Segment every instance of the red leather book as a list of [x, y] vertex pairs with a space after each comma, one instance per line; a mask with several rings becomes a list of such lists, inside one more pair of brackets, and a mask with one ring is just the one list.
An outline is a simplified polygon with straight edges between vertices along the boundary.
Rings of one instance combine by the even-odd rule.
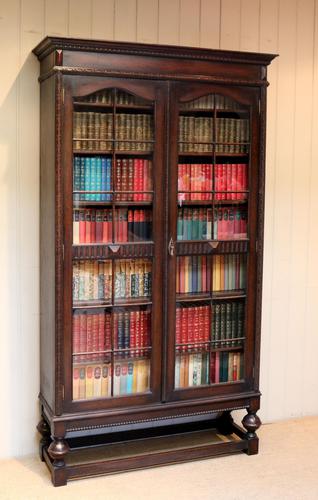
[[[93, 350], [93, 314], [89, 313], [87, 313], [87, 352], [91, 353]], [[89, 361], [94, 357], [92, 356], [94, 355], [90, 354], [85, 357], [86, 362], [87, 361]]]
[[113, 345], [114, 349], [118, 349], [118, 314], [117, 312], [113, 312]]
[[143, 199], [143, 192], [142, 194], [143, 188], [143, 173], [144, 175], [143, 168], [143, 159], [137, 159], [137, 185], [138, 195], [137, 199], [138, 201], [142, 201]]
[[[84, 354], [87, 350], [87, 316], [84, 312], [79, 314], [80, 318], [80, 334], [79, 347], [79, 351]], [[82, 354], [82, 355], [79, 356], [79, 360], [84, 361], [86, 360], [86, 356]]]
[[[105, 314], [103, 313], [98, 313], [98, 351], [100, 352], [106, 350], [105, 347]], [[103, 359], [104, 355], [105, 354], [100, 354], [97, 359]]]
[[151, 311], [149, 310], [146, 311], [145, 319], [146, 323], [147, 341], [147, 346], [151, 346], [152, 342], [151, 335]]
[[[115, 189], [117, 192], [122, 190], [122, 160], [120, 159], [116, 159], [116, 168], [115, 185]], [[122, 200], [122, 196], [119, 192], [117, 195], [116, 193], [116, 200], [118, 201]]]
[[190, 307], [188, 313], [188, 338], [187, 342], [191, 345], [187, 348], [193, 351], [196, 346], [197, 342], [199, 342], [199, 308], [200, 307], [196, 306], [194, 307]]
[[102, 242], [105, 243], [109, 242], [108, 229], [108, 212], [107, 210], [103, 210], [102, 215]]
[[226, 198], [226, 192], [225, 192], [227, 188], [227, 166], [226, 164], [222, 164], [222, 171], [220, 179], [220, 185], [221, 183], [220, 191], [222, 191], [220, 199], [225, 200]]
[[244, 199], [244, 193], [239, 192], [243, 190], [244, 190], [244, 182], [243, 178], [244, 174], [243, 172], [244, 166], [243, 164], [238, 164], [237, 167], [237, 191], [238, 191], [236, 199], [240, 200]]
[[123, 242], [127, 242], [128, 240], [128, 210], [126, 209], [122, 209], [122, 237], [121, 241]]
[[[122, 161], [121, 168], [121, 190], [123, 191], [127, 191], [128, 189], [128, 161], [127, 159], [123, 159]], [[122, 193], [121, 196], [121, 200], [128, 200], [128, 194], [126, 193]]]
[[[80, 352], [80, 314], [76, 313], [73, 315], [72, 336], [73, 354], [76, 353]], [[78, 356], [74, 356], [73, 361], [74, 363], [79, 361]]]
[[135, 339], [136, 351], [136, 355], [137, 357], [140, 356], [141, 350], [140, 352], [141, 342], [140, 321], [140, 312], [141, 311], [137, 310], [135, 312]]
[[[175, 342], [176, 346], [178, 346], [181, 342], [181, 315], [182, 315], [181, 311], [182, 311], [181, 307], [176, 306], [176, 331]], [[180, 352], [180, 347], [177, 347], [177, 348], [177, 352]]]
[[[135, 349], [136, 347], [136, 313], [135, 311], [131, 311], [130, 314], [130, 349]], [[131, 356], [135, 356], [135, 354], [136, 354], [134, 350], [131, 351]]]
[[215, 352], [211, 352], [210, 355], [210, 383], [212, 383], [212, 384], [216, 382], [215, 377], [215, 371], [216, 367], [215, 360]]
[[85, 213], [85, 243], [91, 243], [91, 212], [90, 210], [86, 210]]
[[97, 210], [96, 213], [96, 242], [99, 243], [103, 241], [103, 227], [102, 212], [99, 210]]
[[215, 164], [214, 167], [214, 189], [215, 193], [214, 196], [215, 200], [219, 200], [220, 198], [220, 193], [218, 192], [220, 189], [219, 184], [220, 186], [220, 166], [219, 164]]
[[[133, 191], [134, 189], [134, 161], [132, 158], [128, 160], [128, 189], [129, 191]], [[133, 193], [129, 193], [128, 198], [129, 202], [130, 201], [134, 200], [134, 196]]]
[[91, 233], [90, 237], [90, 241], [91, 243], [95, 243], [96, 241], [96, 212], [95, 210], [91, 210], [91, 216], [90, 233]]
[[[111, 350], [111, 344], [112, 346], [111, 339], [111, 314], [107, 312], [105, 315], [105, 350]], [[109, 355], [104, 355], [104, 357], [107, 356]]]
[[97, 354], [92, 355], [91, 359], [96, 361], [99, 357], [97, 353], [98, 353], [99, 349], [99, 315], [97, 314], [92, 314], [92, 351]]
[[85, 212], [84, 210], [80, 210], [79, 213], [79, 243], [81, 244], [85, 244], [86, 242], [86, 227]]
[[[188, 324], [189, 326], [188, 317], [188, 312], [189, 308], [183, 307], [181, 310], [181, 344], [186, 344], [188, 340]], [[184, 353], [187, 349], [187, 346], [183, 345], [181, 349]]]
[[227, 191], [226, 195], [226, 199], [229, 200], [233, 199], [232, 196], [232, 165], [230, 164], [226, 164], [226, 191]]
[[134, 159], [133, 168], [133, 173], [134, 171], [133, 178], [133, 190], [135, 191], [133, 195], [133, 199], [134, 201], [138, 201], [138, 192], [137, 194], [138, 188], [138, 160], [136, 159]]

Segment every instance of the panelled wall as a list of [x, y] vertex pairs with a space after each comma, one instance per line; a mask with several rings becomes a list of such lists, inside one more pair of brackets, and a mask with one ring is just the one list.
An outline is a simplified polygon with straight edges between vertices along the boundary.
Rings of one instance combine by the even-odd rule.
[[318, 233], [317, 229], [318, 191], [318, 0], [0, 0], [0, 51], [1, 59], [0, 100], [0, 257], [1, 266], [0, 287], [0, 402], [1, 456], [20, 455], [36, 451], [35, 427], [38, 417], [37, 395], [39, 386], [39, 112], [38, 62], [30, 51], [46, 34], [197, 46], [216, 48], [280, 53], [280, 57], [270, 66], [269, 74], [267, 156], [267, 175], [261, 378], [262, 408], [260, 415], [264, 421], [318, 413], [318, 379], [316, 365], [318, 350]]

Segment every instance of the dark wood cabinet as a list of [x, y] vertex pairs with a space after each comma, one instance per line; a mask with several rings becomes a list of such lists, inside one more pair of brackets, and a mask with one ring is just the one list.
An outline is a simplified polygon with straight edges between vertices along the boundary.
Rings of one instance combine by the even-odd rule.
[[[50, 469], [54, 486], [65, 484], [69, 479], [242, 451], [253, 454], [258, 452], [259, 366], [264, 208], [266, 86], [266, 68], [274, 55], [48, 37], [33, 50], [40, 60], [41, 114], [41, 399], [42, 419], [37, 427], [42, 436], [39, 453]], [[231, 410], [247, 409], [242, 428], [232, 422]]]

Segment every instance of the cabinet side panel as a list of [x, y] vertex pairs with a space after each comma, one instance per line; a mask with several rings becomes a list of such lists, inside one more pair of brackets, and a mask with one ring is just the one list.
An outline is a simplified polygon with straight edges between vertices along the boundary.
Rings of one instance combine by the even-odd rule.
[[41, 165], [40, 170], [40, 269], [41, 276], [40, 281], [40, 306], [41, 310], [40, 319], [40, 343], [41, 363], [40, 374], [41, 378], [40, 385], [41, 394], [52, 409], [54, 408], [55, 337], [55, 109], [54, 105], [55, 99], [55, 86], [54, 77], [44, 81], [41, 85], [41, 128], [40, 132], [41, 140], [40, 161]]

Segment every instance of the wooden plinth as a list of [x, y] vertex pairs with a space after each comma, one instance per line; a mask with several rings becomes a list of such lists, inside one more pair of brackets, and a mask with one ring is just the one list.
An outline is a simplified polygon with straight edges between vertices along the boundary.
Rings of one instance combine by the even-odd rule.
[[215, 427], [196, 428], [189, 431], [185, 427], [176, 429], [171, 428], [163, 429], [161, 434], [152, 435], [136, 439], [118, 438], [118, 441], [101, 444], [95, 444], [83, 447], [83, 443], [79, 443], [74, 440], [74, 444], [70, 443], [70, 451], [65, 457], [65, 466], [56, 468], [45, 448], [43, 455], [52, 475], [52, 481], [55, 486], [65, 485], [68, 480], [121, 472], [163, 465], [173, 464], [188, 461], [210, 458], [216, 456], [237, 453], [242, 451], [248, 453], [252, 443], [247, 438], [243, 430], [234, 425], [225, 436]]

